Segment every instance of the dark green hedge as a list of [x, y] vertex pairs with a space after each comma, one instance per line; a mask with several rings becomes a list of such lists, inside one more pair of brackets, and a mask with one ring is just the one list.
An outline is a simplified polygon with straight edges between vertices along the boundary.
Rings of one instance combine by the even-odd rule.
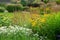
[[8, 12], [20, 11], [22, 11], [24, 8], [19, 5], [7, 5], [6, 10], [7, 8]]

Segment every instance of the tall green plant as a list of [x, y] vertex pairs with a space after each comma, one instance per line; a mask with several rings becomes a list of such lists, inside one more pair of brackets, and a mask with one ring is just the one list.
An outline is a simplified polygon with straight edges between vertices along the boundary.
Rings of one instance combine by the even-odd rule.
[[7, 16], [1, 15], [0, 16], [0, 27], [3, 26], [7, 26], [11, 25], [12, 22], [11, 21]]

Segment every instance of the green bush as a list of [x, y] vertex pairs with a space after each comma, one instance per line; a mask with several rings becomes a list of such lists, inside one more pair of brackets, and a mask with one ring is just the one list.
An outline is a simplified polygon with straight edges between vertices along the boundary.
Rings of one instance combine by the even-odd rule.
[[2, 7], [5, 7], [5, 4], [4, 3], [0, 3], [1, 8]]
[[56, 3], [59, 4], [60, 4], [60, 0], [56, 0]]
[[0, 27], [3, 26], [7, 26], [11, 25], [12, 22], [11, 21], [7, 16], [1, 15], [0, 16]]
[[48, 26], [46, 26], [49, 31], [46, 32], [48, 32], [47, 35], [51, 40], [56, 40], [56, 34], [60, 33], [59, 29], [60, 31], [60, 14], [58, 13], [59, 14], [55, 14], [48, 17], [46, 24]]
[[26, 5], [31, 4], [36, 0], [21, 0], [21, 2], [20, 3], [24, 6], [28, 6]]
[[46, 37], [48, 38], [44, 40], [56, 40], [56, 35], [59, 35], [60, 33], [60, 14], [59, 13], [57, 14], [52, 14], [47, 16], [46, 18], [46, 22], [44, 23], [42, 23], [38, 21], [38, 24], [34, 27], [32, 28], [34, 33], [38, 33], [40, 38], [41, 35], [43, 38]]
[[0, 7], [0, 12], [4, 12], [5, 10], [5, 8], [4, 7]]
[[46, 7], [42, 6], [40, 8], [40, 14], [43, 14], [41, 15], [45, 14], [49, 14], [53, 11], [51, 11], [50, 7]]
[[2, 9], [0, 9], [0, 12], [4, 12], [4, 10]]
[[24, 8], [19, 5], [7, 5], [6, 10], [7, 8], [8, 12], [20, 11], [24, 10], [22, 9]]
[[42, 2], [47, 3], [49, 2], [49, 0], [45, 0]]

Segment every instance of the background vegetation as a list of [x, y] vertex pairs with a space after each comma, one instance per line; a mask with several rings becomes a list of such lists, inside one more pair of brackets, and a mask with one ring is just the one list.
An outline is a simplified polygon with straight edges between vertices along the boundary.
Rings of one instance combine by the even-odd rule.
[[60, 8], [59, 10], [60, 6], [58, 5], [60, 5], [60, 1], [58, 0], [52, 1], [54, 0], [49, 1], [51, 0], [43, 0], [45, 1], [37, 0], [18, 0], [20, 1], [13, 0], [15, 1], [12, 0], [12, 2], [8, 4], [5, 4], [1, 3], [0, 6], [0, 40], [56, 40], [57, 35], [60, 35]]

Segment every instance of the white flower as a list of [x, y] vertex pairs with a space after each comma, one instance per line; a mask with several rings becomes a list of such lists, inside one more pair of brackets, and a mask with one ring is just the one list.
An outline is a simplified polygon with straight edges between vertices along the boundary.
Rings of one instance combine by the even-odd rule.
[[9, 26], [10, 29], [14, 29], [14, 27], [13, 26]]
[[33, 35], [35, 36], [40, 36], [37, 34], [37, 33]]
[[30, 29], [18, 26], [17, 25], [13, 26], [10, 25], [7, 29], [7, 27], [0, 27], [0, 34], [3, 33], [7, 33], [7, 35], [10, 35], [11, 33], [15, 35], [17, 32], [22, 33], [25, 35], [30, 35], [32, 32], [32, 30]]
[[4, 12], [8, 12], [6, 9]]
[[40, 36], [41, 39], [43, 39], [43, 36]]

